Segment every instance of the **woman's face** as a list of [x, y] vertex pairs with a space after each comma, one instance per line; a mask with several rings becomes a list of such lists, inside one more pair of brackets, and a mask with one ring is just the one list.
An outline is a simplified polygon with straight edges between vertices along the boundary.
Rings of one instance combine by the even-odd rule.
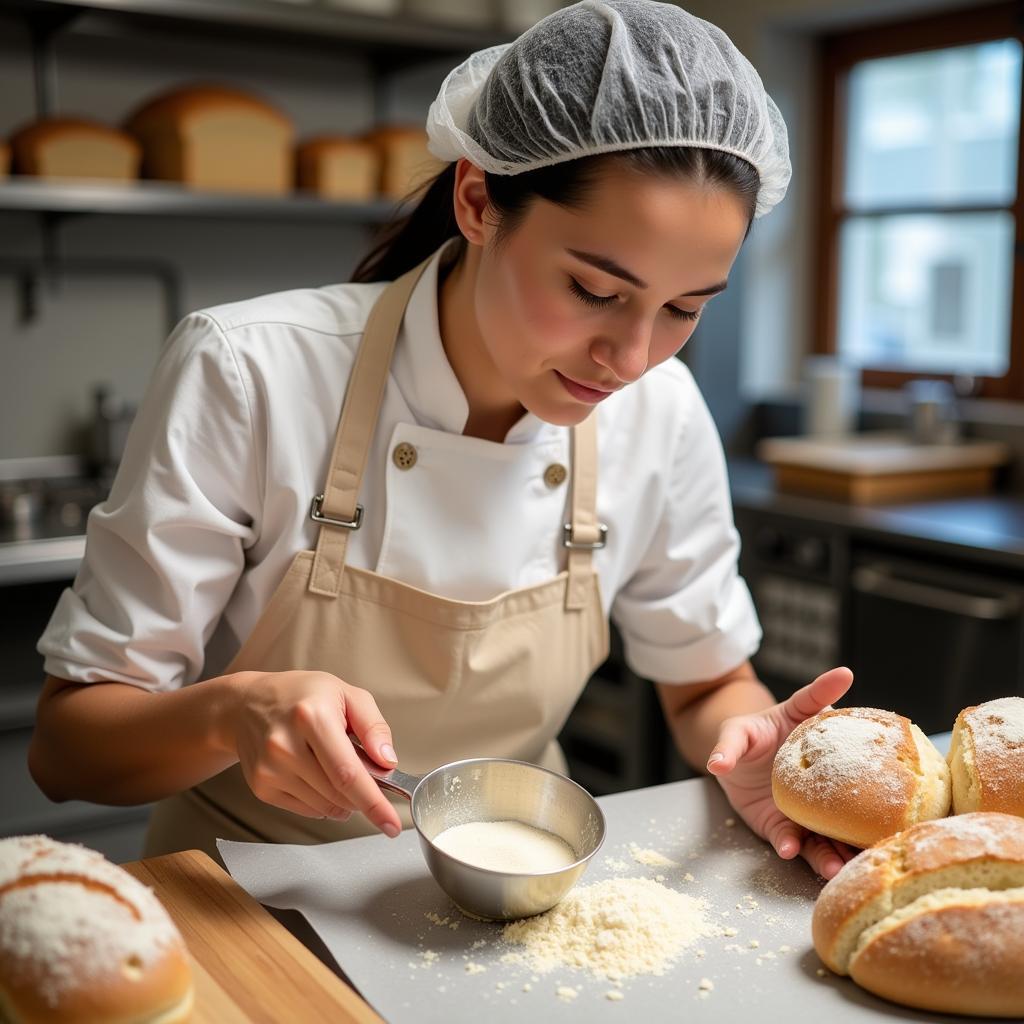
[[693, 333], [702, 310], [714, 293], [723, 289], [748, 227], [742, 201], [726, 190], [685, 184], [609, 165], [580, 208], [566, 209], [541, 199], [533, 200], [520, 224], [496, 247], [490, 213], [483, 224], [474, 293], [475, 317], [487, 356], [515, 400], [546, 422], [570, 426], [583, 420], [597, 403], [678, 352]]

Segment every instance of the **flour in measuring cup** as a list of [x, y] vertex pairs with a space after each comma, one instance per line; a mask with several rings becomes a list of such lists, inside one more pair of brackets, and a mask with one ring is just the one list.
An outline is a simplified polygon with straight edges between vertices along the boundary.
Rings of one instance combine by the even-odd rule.
[[486, 869], [511, 873], [532, 873], [559, 870], [577, 861], [576, 854], [568, 844], [549, 832], [515, 821], [482, 821], [463, 824], [446, 829], [432, 840], [436, 847], [461, 861]]

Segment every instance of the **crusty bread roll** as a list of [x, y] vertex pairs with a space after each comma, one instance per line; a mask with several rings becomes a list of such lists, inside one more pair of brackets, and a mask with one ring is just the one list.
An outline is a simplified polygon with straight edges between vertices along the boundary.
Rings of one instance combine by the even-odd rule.
[[995, 811], [1024, 816], [1024, 698], [1013, 696], [991, 701], [961, 710], [954, 727], [949, 755], [949, 765], [951, 770], [953, 811], [958, 814], [974, 811]]
[[828, 709], [798, 725], [778, 750], [773, 766], [772, 787], [774, 800], [783, 814], [812, 831], [860, 847], [869, 846], [917, 822], [947, 816], [950, 805], [950, 782], [948, 766], [940, 753], [915, 724], [897, 713], [871, 708]]
[[935, 1012], [1014, 1017], [1024, 1016], [1024, 819], [998, 813], [973, 813], [917, 824], [853, 858], [823, 889], [813, 912], [812, 931], [815, 948], [826, 965], [837, 974], [849, 975], [865, 989], [895, 1002]]
[[127, 181], [138, 178], [141, 156], [141, 146], [131, 135], [102, 123], [83, 119], [61, 118], [48, 118], [33, 122], [15, 133], [11, 139], [13, 169], [16, 173], [44, 178], [91, 178]]
[[290, 120], [268, 103], [244, 91], [220, 86], [191, 86], [173, 90], [146, 103], [129, 118], [125, 127], [144, 145], [143, 173], [146, 177], [179, 182], [195, 188], [248, 193], [284, 194], [292, 191], [294, 126]]
[[341, 136], [320, 136], [305, 141], [296, 149], [296, 174], [298, 187], [326, 198], [338, 200], [367, 201], [376, 198], [381, 169], [381, 159], [377, 148], [365, 141]]
[[171, 1024], [190, 1018], [193, 995], [188, 955], [181, 935], [152, 891], [95, 851], [36, 835], [0, 839], [0, 1019], [15, 1024], [59, 1024], [66, 1022], [101, 1022], [108, 1024]]

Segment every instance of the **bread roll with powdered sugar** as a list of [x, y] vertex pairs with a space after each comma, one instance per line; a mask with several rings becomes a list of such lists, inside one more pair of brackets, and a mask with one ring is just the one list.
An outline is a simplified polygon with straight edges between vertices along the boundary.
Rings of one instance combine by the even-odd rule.
[[954, 726], [949, 758], [952, 779], [953, 809], [956, 814], [975, 811], [995, 811], [1024, 816], [1024, 697], [1011, 696], [990, 701], [961, 711]]
[[780, 747], [774, 762], [772, 777], [773, 798], [781, 811], [790, 819], [815, 832], [863, 849], [917, 822], [946, 816], [950, 810], [950, 771], [941, 754], [911, 720], [892, 712], [871, 708], [828, 709], [798, 725]]
[[60, 1024], [67, 1022], [101, 1022], [108, 1024], [174, 1024], [190, 1018], [193, 996], [189, 960], [181, 935], [152, 891], [96, 851], [37, 835], [0, 839], [0, 1019], [15, 1024]]
[[847, 976], [877, 995], [905, 1005], [936, 1012], [1015, 1018], [1024, 1016], [1024, 819], [999, 813], [970, 813], [915, 825], [855, 857], [825, 886], [816, 904], [812, 921], [813, 941], [819, 956], [832, 971]]

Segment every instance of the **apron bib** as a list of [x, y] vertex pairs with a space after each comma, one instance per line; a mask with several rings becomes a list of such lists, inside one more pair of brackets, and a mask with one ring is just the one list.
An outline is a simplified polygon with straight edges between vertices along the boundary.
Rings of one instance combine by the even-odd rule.
[[[321, 525], [316, 549], [298, 552], [253, 630], [224, 673], [307, 669], [328, 672], [371, 693], [390, 727], [403, 771], [421, 775], [445, 762], [481, 755], [531, 761], [564, 773], [567, 767], [555, 738], [590, 676], [608, 655], [609, 636], [591, 551], [605, 542], [596, 517], [596, 415], [573, 429], [571, 519], [565, 527], [568, 568], [551, 580], [479, 602], [455, 601], [344, 563], [347, 541], [363, 514], [356, 500], [396, 341], [409, 297], [427, 261], [389, 285], [371, 310], [342, 409], [324, 494], [315, 498], [311, 515]], [[376, 833], [376, 828], [359, 812], [346, 822], [304, 817], [263, 802], [252, 793], [238, 764], [196, 786], [159, 802], [152, 813], [144, 856], [199, 848], [220, 862], [214, 839], [314, 843]], [[393, 799], [404, 827], [411, 826], [408, 801]]]

